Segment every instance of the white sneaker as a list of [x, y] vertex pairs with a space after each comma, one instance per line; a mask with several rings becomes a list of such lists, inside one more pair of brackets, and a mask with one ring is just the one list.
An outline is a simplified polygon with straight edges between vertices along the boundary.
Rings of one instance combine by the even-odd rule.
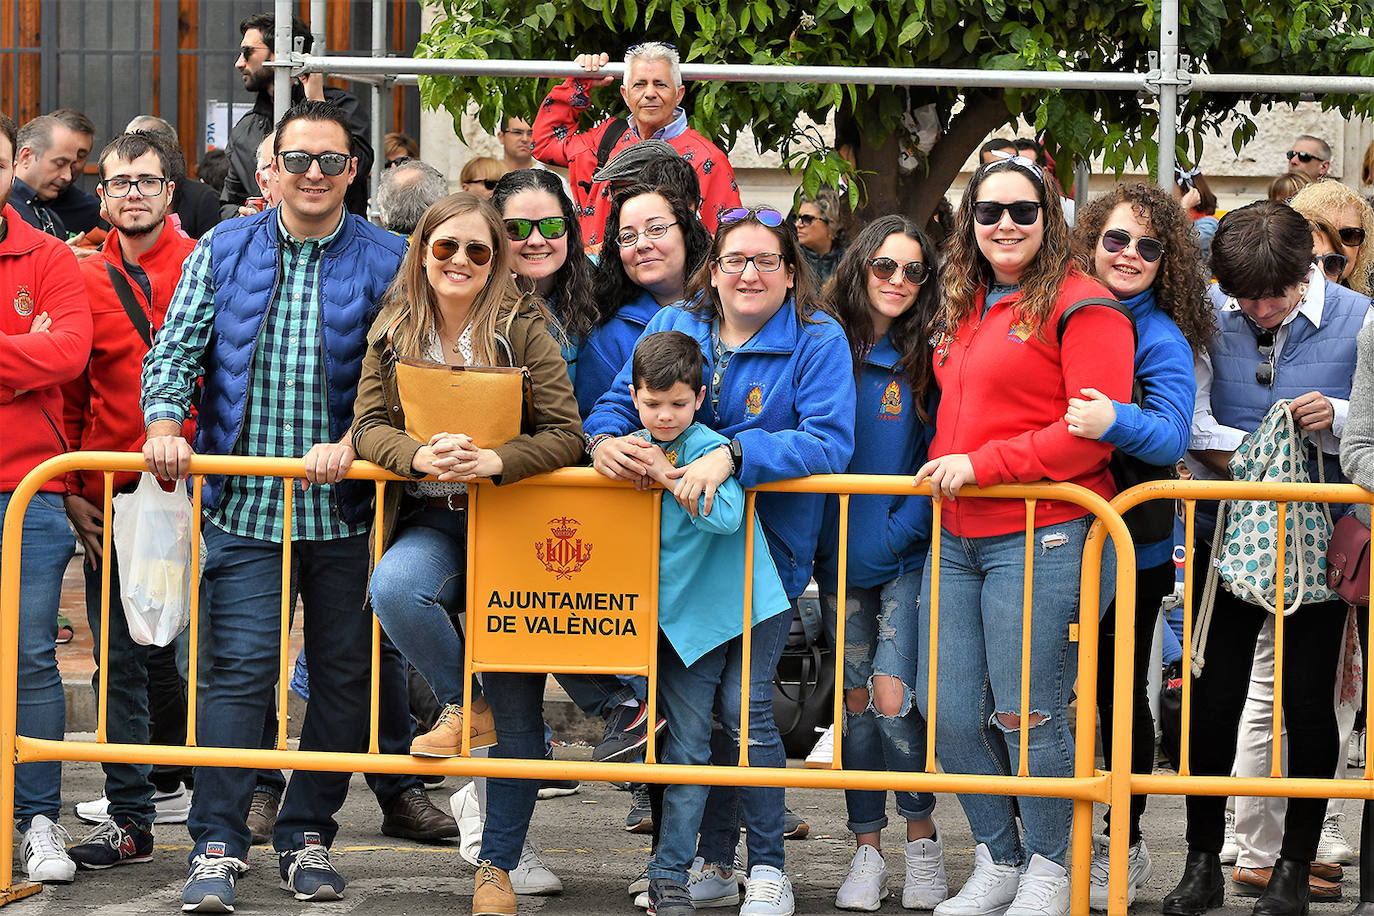
[[958, 894], [944, 901], [935, 907], [935, 916], [1001, 916], [1016, 896], [1022, 872], [1017, 866], [995, 863], [986, 844], [979, 843], [975, 850], [975, 864], [973, 872]]
[[905, 858], [906, 874], [902, 902], [903, 908], [925, 910], [932, 909], [948, 897], [948, 882], [945, 870], [942, 839], [938, 832], [931, 838], [908, 841], [905, 846]]
[[[186, 823], [193, 795], [192, 790], [180, 783], [176, 790], [170, 793], [155, 792], [152, 799], [155, 807], [154, 824], [173, 824]], [[81, 821], [92, 824], [100, 824], [110, 819], [108, 798], [102, 795], [100, 798], [76, 804], [73, 809], [76, 817]]]
[[868, 843], [859, 846], [851, 861], [848, 874], [835, 896], [835, 908], [847, 910], [877, 911], [888, 894], [886, 886], [887, 866], [880, 851]]
[[1064, 867], [1034, 853], [1021, 877], [1014, 900], [1005, 912], [1005, 916], [1068, 916], [1070, 901], [1070, 884], [1068, 872]]
[[35, 815], [23, 837], [20, 851], [25, 863], [29, 881], [47, 883], [69, 883], [73, 881], [76, 873], [76, 865], [67, 852], [67, 845], [71, 840], [66, 830], [43, 815]]
[[1364, 728], [1352, 731], [1348, 744], [1347, 761], [1348, 766], [1355, 768], [1361, 768], [1365, 766], [1366, 734]]
[[1224, 865], [1235, 865], [1239, 854], [1239, 847], [1236, 838], [1234, 812], [1228, 809], [1225, 813], [1223, 845], [1219, 855], [1219, 862]]
[[1316, 854], [1315, 861], [1345, 865], [1355, 864], [1360, 857], [1344, 838], [1341, 826], [1344, 814], [1337, 812], [1327, 813], [1324, 819]]
[[449, 800], [451, 812], [458, 826], [460, 839], [459, 848], [460, 857], [469, 864], [475, 867], [479, 864], [484, 820], [474, 782], [470, 782], [452, 795]]
[[561, 894], [563, 890], [562, 882], [542, 861], [535, 847], [526, 839], [518, 865], [508, 873], [514, 893], [521, 895], [554, 895]]
[[772, 866], [758, 865], [753, 868], [749, 876], [744, 900], [740, 910], [740, 916], [793, 916], [795, 909], [795, 901], [790, 879], [780, 870]]
[[831, 768], [833, 760], [834, 725], [816, 729], [820, 734], [812, 749], [807, 756], [804, 764], [806, 768]]
[[[1108, 908], [1108, 891], [1110, 860], [1109, 836], [1099, 834], [1092, 837], [1093, 856], [1090, 871], [1090, 906], [1093, 910], [1104, 911]], [[1143, 838], [1137, 843], [1129, 847], [1127, 883], [1127, 904], [1133, 905], [1139, 889], [1145, 885], [1152, 873], [1152, 860]]]
[[699, 909], [719, 907], [734, 907], [740, 903], [739, 887], [733, 872], [726, 873], [717, 865], [706, 865], [702, 857], [696, 857], [689, 870], [687, 886], [694, 906]]

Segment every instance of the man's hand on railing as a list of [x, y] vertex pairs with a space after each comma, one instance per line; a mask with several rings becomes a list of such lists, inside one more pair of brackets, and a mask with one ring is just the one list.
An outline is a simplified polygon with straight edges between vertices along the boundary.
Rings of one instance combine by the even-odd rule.
[[351, 443], [351, 436], [346, 434], [343, 441], [336, 443], [317, 443], [310, 448], [304, 457], [305, 477], [302, 481], [302, 491], [308, 490], [311, 484], [321, 485], [335, 484], [344, 479], [356, 455]]
[[71, 494], [64, 496], [64, 507], [73, 527], [85, 550], [85, 562], [91, 569], [95, 569], [99, 560], [103, 558], [103, 513], [101, 509], [81, 496]]
[[143, 455], [149, 471], [162, 480], [181, 480], [189, 471], [190, 461], [194, 454], [190, 444], [181, 436], [181, 424], [173, 420], [156, 420], [148, 426], [146, 440], [143, 447]]
[[971, 461], [967, 454], [954, 454], [943, 456], [929, 461], [919, 469], [914, 482], [914, 486], [920, 486], [928, 481], [932, 495], [936, 499], [944, 498], [955, 499], [960, 488], [966, 485], [978, 486]]

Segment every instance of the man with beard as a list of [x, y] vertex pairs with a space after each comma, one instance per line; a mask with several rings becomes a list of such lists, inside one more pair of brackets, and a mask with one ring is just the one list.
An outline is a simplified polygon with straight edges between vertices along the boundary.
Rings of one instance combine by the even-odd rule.
[[[275, 14], [263, 12], [247, 16], [239, 24], [243, 42], [235, 67], [241, 75], [245, 89], [256, 95], [254, 108], [239, 120], [231, 130], [227, 146], [229, 168], [220, 198], [222, 219], [228, 219], [240, 215], [240, 208], [249, 197], [257, 196], [255, 153], [263, 139], [274, 127], [274, 72], [264, 64], [274, 59]], [[342, 109], [348, 123], [358, 174], [363, 177], [349, 186], [345, 199], [346, 208], [351, 212], [366, 217], [368, 192], [366, 178], [375, 156], [370, 141], [370, 121], [367, 111], [355, 96], [345, 91], [324, 86], [322, 74], [312, 74], [292, 81], [291, 107], [306, 99], [326, 101]], [[292, 38], [307, 54], [311, 50], [313, 38], [308, 28], [299, 18], [292, 17]]]

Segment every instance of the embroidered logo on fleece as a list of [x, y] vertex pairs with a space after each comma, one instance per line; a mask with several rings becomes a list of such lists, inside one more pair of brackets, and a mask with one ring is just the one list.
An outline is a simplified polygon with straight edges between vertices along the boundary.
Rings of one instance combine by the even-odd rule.
[[13, 305], [17, 314], [22, 317], [27, 317], [33, 314], [33, 300], [32, 295], [27, 286], [20, 285], [13, 301]]
[[1028, 325], [1018, 323], [1011, 326], [1008, 336], [1008, 340], [1015, 340], [1021, 343], [1026, 343], [1034, 333], [1034, 329]]
[[754, 417], [761, 413], [763, 396], [761, 386], [754, 385], [747, 396], [746, 405], [746, 412]]
[[895, 420], [901, 416], [903, 407], [901, 389], [899, 384], [895, 379], [891, 379], [887, 384], [881, 399], [878, 418], [883, 419]]

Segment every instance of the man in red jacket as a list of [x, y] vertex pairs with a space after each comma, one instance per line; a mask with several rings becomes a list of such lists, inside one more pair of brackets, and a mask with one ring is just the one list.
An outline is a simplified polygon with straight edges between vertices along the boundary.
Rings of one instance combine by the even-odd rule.
[[[8, 202], [14, 176], [15, 122], [0, 113], [0, 429], [5, 430], [0, 456], [0, 517], [7, 513], [13, 493], [22, 479], [40, 463], [68, 450], [61, 426], [62, 395], [59, 386], [77, 375], [86, 364], [91, 344], [91, 317], [75, 256], [63, 242], [28, 225]], [[54, 654], [62, 578], [76, 546], [62, 510], [63, 481], [60, 477], [47, 481], [30, 501], [23, 518], [18, 647], [18, 733], [37, 738], [63, 740], [65, 729], [65, 698]], [[15, 770], [14, 802], [15, 827], [23, 834], [21, 853], [29, 880], [64, 883], [72, 881], [76, 869], [65, 848], [66, 832], [59, 826], [61, 765], [56, 762], [20, 764]]]
[[593, 182], [593, 173], [619, 151], [644, 139], [664, 139], [697, 169], [703, 199], [700, 214], [708, 230], [714, 233], [721, 210], [740, 206], [739, 190], [726, 154], [706, 137], [688, 127], [685, 110], [679, 107], [685, 93], [680, 74], [678, 53], [672, 46], [658, 42], [647, 42], [631, 47], [625, 56], [626, 72], [620, 94], [629, 108], [629, 116], [605, 121], [585, 132], [576, 132], [578, 117], [590, 104], [588, 88], [612, 84], [614, 77], [594, 75], [610, 61], [607, 53], [578, 55], [576, 62], [590, 74], [586, 79], [568, 79], [552, 90], [541, 105], [534, 124], [534, 157], [545, 163], [568, 168], [585, 245], [592, 251], [601, 249], [611, 190], [610, 182]]
[[[141, 363], [160, 326], [194, 241], [176, 230], [169, 217], [175, 184], [169, 177], [173, 155], [157, 134], [139, 132], [121, 135], [105, 147], [98, 160], [101, 178], [97, 190], [111, 228], [98, 255], [82, 262], [81, 273], [90, 303], [94, 331], [92, 352], [86, 371], [63, 386], [65, 426], [71, 449], [141, 451], [145, 433], [139, 404]], [[96, 659], [100, 659], [102, 564], [109, 561], [110, 599], [106, 736], [111, 743], [149, 744], [148, 690], [149, 648], [132, 642], [121, 606], [117, 560], [102, 556], [104, 477], [99, 471], [68, 474], [65, 509], [85, 548], [86, 603]], [[155, 805], [149, 765], [105, 763], [108, 819], [69, 853], [81, 868], [99, 868], [151, 859]], [[112, 481], [116, 492], [132, 489], [139, 475], [121, 472]], [[178, 682], [164, 692], [184, 697], [184, 688]], [[187, 420], [184, 433], [193, 434], [193, 421]]]

